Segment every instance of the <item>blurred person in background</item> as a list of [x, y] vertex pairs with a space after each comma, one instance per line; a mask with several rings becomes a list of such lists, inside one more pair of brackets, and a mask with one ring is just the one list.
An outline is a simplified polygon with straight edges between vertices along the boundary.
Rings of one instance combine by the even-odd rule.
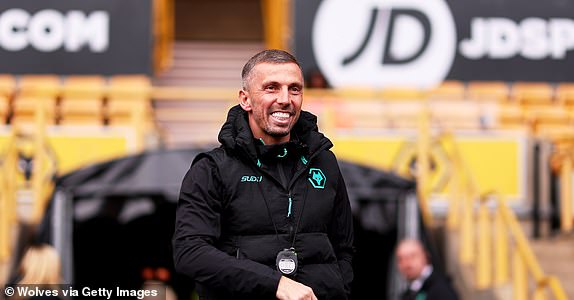
[[327, 89], [331, 87], [327, 80], [323, 74], [318, 68], [315, 68], [310, 71], [306, 77], [307, 79], [306, 87], [309, 88], [323, 89]]
[[[18, 285], [37, 285], [39, 288], [49, 290], [57, 290], [61, 289], [60, 283], [62, 283], [61, 274], [61, 261], [57, 250], [52, 246], [48, 244], [32, 244], [26, 251], [21, 262], [18, 277], [14, 282]], [[51, 299], [63, 299], [62, 295], [58, 294], [57, 296], [53, 295], [38, 295], [26, 298], [21, 298], [16, 296], [11, 299], [28, 299], [32, 300]]]
[[329, 150], [333, 143], [318, 131], [316, 116], [302, 110], [304, 78], [298, 62], [291, 54], [280, 50], [265, 50], [252, 57], [245, 65], [242, 72], [243, 87], [239, 92], [239, 105], [230, 109], [227, 119], [219, 134], [220, 147], [197, 156], [183, 181], [176, 216], [176, 226], [173, 240], [175, 268], [195, 281], [200, 299], [348, 299], [353, 275], [352, 265], [353, 243], [352, 215], [345, 185], [335, 155]]
[[406, 239], [399, 242], [396, 251], [396, 255], [399, 272], [404, 276], [408, 283], [407, 289], [401, 294], [401, 300], [458, 300], [457, 293], [451, 285], [447, 278], [443, 275], [431, 265], [428, 253], [425, 250], [422, 243], [418, 240], [414, 239]]

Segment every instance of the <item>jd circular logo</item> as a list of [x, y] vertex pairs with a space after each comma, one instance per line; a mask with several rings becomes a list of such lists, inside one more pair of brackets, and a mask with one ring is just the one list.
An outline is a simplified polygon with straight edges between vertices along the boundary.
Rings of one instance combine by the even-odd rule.
[[454, 59], [456, 48], [456, 28], [450, 9], [444, 0], [323, 0], [318, 10], [313, 26], [312, 39], [314, 55], [320, 68], [332, 84], [337, 87], [354, 86], [372, 86], [377, 87], [400, 86], [431, 87], [437, 85], [447, 76]]

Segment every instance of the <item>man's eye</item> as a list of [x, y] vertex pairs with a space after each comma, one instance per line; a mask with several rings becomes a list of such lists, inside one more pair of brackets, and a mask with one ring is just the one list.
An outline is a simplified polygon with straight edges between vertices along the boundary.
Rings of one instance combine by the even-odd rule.
[[265, 90], [270, 91], [275, 91], [277, 89], [276, 86], [270, 85], [272, 86], [269, 86], [265, 87]]
[[293, 94], [297, 94], [301, 93], [301, 88], [297, 87], [291, 87], [290, 90]]

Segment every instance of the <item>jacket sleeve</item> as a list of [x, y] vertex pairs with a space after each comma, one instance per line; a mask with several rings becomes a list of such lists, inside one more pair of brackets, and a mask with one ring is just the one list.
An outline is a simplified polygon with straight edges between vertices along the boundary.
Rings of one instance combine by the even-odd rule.
[[215, 164], [210, 158], [204, 157], [195, 162], [185, 176], [182, 183], [176, 214], [175, 230], [173, 239], [174, 261], [176, 271], [185, 275], [210, 289], [224, 291], [236, 295], [262, 295], [274, 298], [280, 277], [280, 273], [265, 265], [247, 259], [238, 259], [214, 247], [221, 234], [222, 189], [222, 182]]
[[351, 285], [353, 278], [352, 258], [354, 253], [354, 249], [353, 244], [354, 240], [353, 221], [352, 213], [346, 188], [344, 180], [339, 169], [339, 177], [337, 185], [337, 191], [333, 215], [334, 213], [330, 226], [329, 235], [337, 257], [347, 295], [349, 296], [351, 291]]

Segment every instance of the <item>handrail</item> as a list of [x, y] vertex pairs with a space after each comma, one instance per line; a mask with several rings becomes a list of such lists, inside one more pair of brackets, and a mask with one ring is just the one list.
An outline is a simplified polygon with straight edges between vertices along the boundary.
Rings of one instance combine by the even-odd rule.
[[15, 175], [17, 172], [17, 162], [18, 158], [16, 149], [15, 132], [16, 131], [12, 130], [7, 147], [3, 152], [5, 153], [0, 165], [0, 186], [2, 189], [2, 193], [0, 193], [0, 261], [6, 261], [9, 259], [11, 251], [11, 227], [17, 219], [16, 210], [16, 180]]
[[[508, 206], [505, 200], [496, 192], [486, 193], [477, 200], [477, 184], [463, 161], [451, 135], [446, 134], [443, 138], [444, 141], [452, 144], [452, 157], [456, 181], [451, 203], [457, 203], [450, 208], [447, 217], [447, 225], [450, 230], [458, 230], [460, 234], [460, 254], [459, 259], [462, 264], [475, 266], [476, 276], [475, 286], [479, 289], [485, 289], [506, 284], [509, 280], [509, 246], [514, 245], [512, 252], [513, 280], [513, 286], [514, 300], [528, 299], [528, 274], [531, 274], [536, 284], [533, 297], [539, 300], [545, 289], [549, 289], [556, 300], [566, 300], [567, 297], [559, 280], [555, 277], [546, 275], [542, 269], [514, 213]], [[478, 203], [477, 219], [472, 218], [475, 211], [475, 203]], [[494, 214], [492, 212], [489, 204], [493, 204]], [[511, 245], [510, 240], [515, 241]], [[494, 258], [490, 257], [494, 253]]]
[[430, 114], [427, 102], [426, 104], [420, 112], [418, 128], [417, 151], [417, 193], [419, 200], [419, 204], [425, 224], [431, 227], [433, 226], [433, 219], [429, 203], [431, 189], [429, 188], [430, 166], [430, 147], [431, 143], [430, 138]]
[[564, 149], [560, 149], [554, 153], [551, 160], [555, 167], [558, 167], [560, 178], [560, 210], [561, 230], [566, 233], [574, 231], [574, 218], [572, 198], [573, 194], [571, 177], [574, 170], [574, 154], [571, 152], [574, 151], [574, 141], [567, 140], [560, 146]]

